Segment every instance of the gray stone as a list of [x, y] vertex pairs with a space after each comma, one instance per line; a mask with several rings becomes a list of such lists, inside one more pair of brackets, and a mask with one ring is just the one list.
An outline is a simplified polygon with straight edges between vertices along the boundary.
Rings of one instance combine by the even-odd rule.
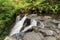
[[58, 39], [52, 36], [48, 36], [43, 39], [45, 40], [56, 40]]
[[60, 21], [53, 19], [52, 22], [55, 23], [60, 23]]
[[43, 20], [47, 21], [51, 21], [52, 19], [53, 18], [49, 16], [45, 16], [44, 15]]
[[40, 29], [40, 31], [44, 33], [46, 35], [53, 35], [54, 31], [47, 29]]
[[54, 29], [56, 29], [56, 25], [50, 22], [46, 22], [48, 23], [45, 23], [45, 27], [53, 30]]
[[60, 30], [57, 29], [53, 30], [57, 33], [60, 33]]
[[45, 19], [51, 19], [53, 17], [49, 16], [44, 16]]
[[42, 40], [44, 38], [42, 34], [40, 33], [31, 32], [27, 33], [24, 37], [23, 40]]
[[[23, 33], [20, 33], [20, 34], [16, 34], [17, 37], [18, 37], [19, 40], [22, 40], [23, 39], [23, 40], [57, 40], [58, 37], [60, 39], [60, 20], [52, 19], [52, 17], [49, 16], [37, 16], [37, 14], [31, 14], [31, 15], [28, 15], [27, 19], [30, 19], [28, 20], [29, 22], [27, 22], [27, 20], [26, 20], [26, 22], [23, 24], [23, 29], [21, 30], [21, 32], [24, 31], [27, 34], [23, 35]], [[13, 37], [13, 36], [12, 37], [9, 37], [9, 36], [5, 38], [5, 40], [16, 40], [16, 37]], [[19, 16], [17, 18], [16, 22], [20, 20]], [[29, 32], [26, 32], [27, 30], [30, 30], [32, 28], [33, 30]], [[29, 26], [32, 23], [33, 26], [31, 27]], [[28, 25], [28, 23], [30, 24]], [[26, 30], [26, 31], [23, 30]], [[33, 20], [32, 19], [33, 19]], [[30, 21], [29, 20], [30, 20]], [[34, 20], [35, 20], [35, 21]], [[32, 22], [31, 21], [32, 21]], [[34, 21], [34, 22], [33, 22]], [[30, 23], [29, 22], [30, 22]], [[34, 24], [35, 23], [35, 24]], [[27, 25], [27, 26], [26, 26]]]
[[30, 16], [29, 14], [27, 18], [29, 19], [32, 19], [37, 17], [37, 14], [31, 14]]
[[60, 24], [58, 24], [58, 29], [60, 29]]
[[16, 23], [20, 21], [21, 18], [19, 14], [16, 18]]

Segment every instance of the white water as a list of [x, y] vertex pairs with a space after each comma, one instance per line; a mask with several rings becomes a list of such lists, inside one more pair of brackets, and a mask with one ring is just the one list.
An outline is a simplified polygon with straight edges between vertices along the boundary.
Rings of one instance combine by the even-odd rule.
[[[35, 27], [36, 26], [37, 28], [37, 21], [35, 19], [31, 19], [31, 24], [27, 27], [24, 28], [25, 29], [21, 31], [21, 28], [23, 28], [23, 25], [24, 22], [27, 18], [26, 14], [21, 20], [19, 20], [20, 18], [21, 17], [17, 16], [16, 23], [14, 27], [12, 29], [9, 36], [13, 36], [13, 35], [21, 32], [25, 32], [33, 27]], [[40, 23], [39, 27], [44, 28], [44, 26], [43, 22], [40, 22]]]
[[31, 19], [31, 23], [28, 27], [24, 28], [25, 29], [21, 31], [23, 32], [28, 31], [26, 30], [33, 28], [31, 27], [37, 26], [37, 21], [33, 19]]
[[26, 20], [27, 16], [25, 15], [20, 21], [16, 23], [14, 27], [12, 29], [9, 36], [11, 36], [17, 33], [20, 33], [20, 31], [23, 26], [24, 21]]
[[21, 18], [19, 14], [16, 18], [16, 23], [20, 21]]

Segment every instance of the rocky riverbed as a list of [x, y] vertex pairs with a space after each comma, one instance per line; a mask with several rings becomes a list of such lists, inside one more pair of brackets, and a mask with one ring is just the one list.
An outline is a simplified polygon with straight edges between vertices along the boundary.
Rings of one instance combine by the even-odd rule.
[[[19, 40], [60, 40], [60, 19], [57, 19], [59, 20], [52, 18], [54, 17], [48, 16], [38, 16], [34, 14], [31, 15], [30, 16], [29, 14], [28, 19], [35, 19], [37, 22], [37, 26], [33, 27], [31, 28], [33, 29], [29, 29], [32, 31], [29, 31], [23, 36], [24, 37]], [[6, 37], [6, 39], [4, 40], [16, 40], [16, 38], [10, 37]]]

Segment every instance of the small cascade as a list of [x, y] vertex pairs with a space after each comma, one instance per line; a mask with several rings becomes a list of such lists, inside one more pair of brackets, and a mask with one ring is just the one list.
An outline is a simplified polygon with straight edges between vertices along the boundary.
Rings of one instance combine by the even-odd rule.
[[[7, 40], [11, 40], [9, 39], [14, 40], [21, 40], [19, 39], [24, 40], [43, 40], [41, 39], [45, 40], [43, 39], [48, 40], [54, 40], [59, 39], [60, 40], [60, 20], [54, 19], [53, 19], [49, 16], [36, 16], [36, 18], [33, 14], [33, 16], [29, 15], [31, 16], [27, 15], [26, 15], [22, 18], [20, 18], [19, 14], [16, 18], [16, 24], [15, 25], [12, 29], [9, 36], [4, 39]], [[21, 19], [21, 20], [20, 21], [20, 19]], [[27, 19], [28, 19], [28, 20], [27, 21]]]
[[25, 15], [20, 21], [16, 23], [14, 27], [12, 29], [9, 36], [11, 36], [17, 33], [20, 33], [20, 31], [23, 26], [24, 21], [26, 20], [27, 16]]
[[27, 27], [23, 28], [25, 29], [21, 31], [24, 32], [25, 32], [33, 27], [37, 26], [37, 21], [33, 19], [31, 19], [31, 24]]
[[19, 14], [16, 18], [16, 23], [20, 21], [21, 18]]

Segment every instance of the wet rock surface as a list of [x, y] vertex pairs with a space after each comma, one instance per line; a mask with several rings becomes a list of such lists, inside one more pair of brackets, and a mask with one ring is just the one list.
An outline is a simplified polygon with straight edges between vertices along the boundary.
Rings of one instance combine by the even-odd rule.
[[56, 40], [58, 39], [52, 36], [48, 36], [43, 39], [45, 40]]
[[23, 40], [42, 40], [44, 38], [42, 34], [40, 33], [31, 32], [27, 33], [24, 37]]
[[[25, 35], [23, 39], [26, 40], [60, 40], [60, 34], [59, 36], [60, 32], [60, 21], [52, 18], [53, 17], [47, 16], [41, 16], [35, 17], [35, 18], [31, 16], [31, 18], [33, 18], [37, 21], [39, 22], [37, 26], [38, 27], [33, 27], [33, 31], [35, 32], [30, 32]], [[37, 33], [36, 34], [36, 32], [37, 32]]]
[[[33, 30], [29, 32], [27, 32], [21, 40], [60, 40], [60, 20], [57, 20], [49, 16], [37, 16], [31, 15], [27, 18], [32, 19], [34, 19], [38, 22], [37, 25], [38, 26], [32, 27]], [[27, 22], [27, 24], [28, 24], [28, 23]]]

